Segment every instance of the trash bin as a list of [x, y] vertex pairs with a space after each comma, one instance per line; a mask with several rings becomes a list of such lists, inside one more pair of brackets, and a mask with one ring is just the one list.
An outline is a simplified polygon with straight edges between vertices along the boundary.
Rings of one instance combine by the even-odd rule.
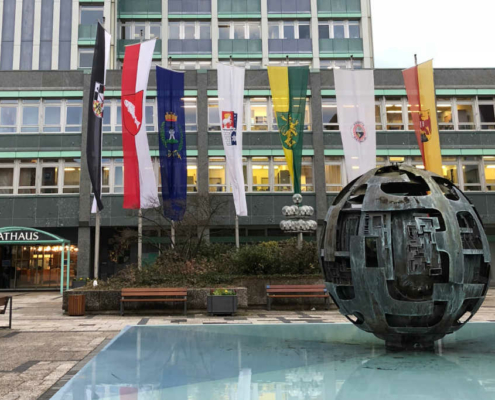
[[85, 314], [85, 295], [83, 294], [72, 294], [74, 295], [69, 295], [68, 300], [68, 312], [69, 316], [84, 316]]

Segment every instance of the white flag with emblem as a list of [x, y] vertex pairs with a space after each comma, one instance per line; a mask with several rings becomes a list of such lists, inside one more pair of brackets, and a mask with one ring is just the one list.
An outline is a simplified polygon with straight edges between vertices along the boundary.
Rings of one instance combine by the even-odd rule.
[[337, 104], [338, 119], [341, 135], [345, 159], [347, 178], [349, 182], [376, 167], [376, 142], [375, 109], [374, 78], [372, 70], [351, 70], [335, 69], [334, 75]]
[[245, 69], [241, 67], [224, 65], [219, 63], [217, 66], [219, 106], [219, 112], [221, 131], [226, 158], [227, 169], [230, 182], [232, 189], [236, 213], [239, 216], [247, 216], [247, 207], [245, 193], [242, 158], [242, 139], [244, 86]]

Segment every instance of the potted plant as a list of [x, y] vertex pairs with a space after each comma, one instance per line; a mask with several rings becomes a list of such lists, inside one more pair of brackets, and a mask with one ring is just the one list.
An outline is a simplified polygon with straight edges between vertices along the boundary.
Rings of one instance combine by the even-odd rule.
[[230, 315], [234, 314], [237, 310], [238, 301], [236, 292], [232, 289], [211, 289], [210, 293], [207, 297], [207, 310], [210, 315]]
[[90, 283], [90, 278], [84, 278], [83, 277], [79, 278], [73, 279], [72, 284], [72, 289], [80, 288], [86, 286], [89, 281]]

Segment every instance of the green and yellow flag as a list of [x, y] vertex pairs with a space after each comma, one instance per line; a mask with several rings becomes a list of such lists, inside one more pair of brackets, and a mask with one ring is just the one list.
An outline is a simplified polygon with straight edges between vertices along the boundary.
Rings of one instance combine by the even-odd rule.
[[304, 124], [306, 101], [306, 97], [309, 75], [309, 67], [268, 67], [268, 72], [272, 98], [281, 140], [286, 160], [294, 185], [294, 193], [301, 193], [301, 170]]

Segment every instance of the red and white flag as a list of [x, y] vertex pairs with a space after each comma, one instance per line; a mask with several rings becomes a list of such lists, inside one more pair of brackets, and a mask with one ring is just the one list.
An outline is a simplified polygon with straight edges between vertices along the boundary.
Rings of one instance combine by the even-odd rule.
[[122, 126], [122, 138], [124, 158], [124, 198], [123, 209], [142, 209], [158, 207], [159, 205], [157, 186], [150, 153], [146, 128], [145, 111], [146, 93], [154, 48], [156, 39], [126, 47], [122, 75], [122, 96], [121, 100]]

